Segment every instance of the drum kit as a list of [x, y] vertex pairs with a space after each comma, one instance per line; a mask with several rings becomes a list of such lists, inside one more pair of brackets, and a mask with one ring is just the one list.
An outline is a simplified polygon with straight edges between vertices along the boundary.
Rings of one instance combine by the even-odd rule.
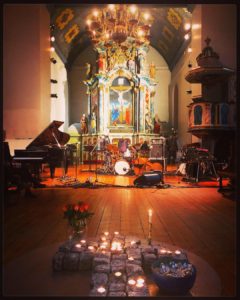
[[103, 153], [103, 158], [104, 162], [103, 167], [96, 171], [104, 174], [125, 175], [141, 175], [143, 172], [151, 170], [151, 163], [149, 163], [149, 154], [150, 150], [141, 150], [141, 144], [130, 145], [126, 142], [125, 148], [118, 144], [110, 144], [108, 138], [102, 136], [98, 141], [92, 152], [99, 152]]

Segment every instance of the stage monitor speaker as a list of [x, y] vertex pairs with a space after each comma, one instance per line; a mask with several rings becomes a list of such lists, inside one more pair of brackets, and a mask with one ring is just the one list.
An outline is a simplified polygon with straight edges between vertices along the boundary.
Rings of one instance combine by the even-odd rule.
[[146, 172], [144, 173], [140, 176], [134, 180], [134, 185], [137, 186], [153, 186], [159, 184], [161, 182], [163, 182], [163, 178], [162, 173], [161, 171], [154, 171], [150, 172]]

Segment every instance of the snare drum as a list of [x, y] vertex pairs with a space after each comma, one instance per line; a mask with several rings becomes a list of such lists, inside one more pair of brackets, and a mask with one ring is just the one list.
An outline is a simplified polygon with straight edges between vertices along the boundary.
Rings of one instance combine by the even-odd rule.
[[119, 160], [115, 163], [114, 168], [115, 172], [119, 175], [126, 175], [130, 170], [130, 165], [127, 161], [122, 159], [123, 160]]

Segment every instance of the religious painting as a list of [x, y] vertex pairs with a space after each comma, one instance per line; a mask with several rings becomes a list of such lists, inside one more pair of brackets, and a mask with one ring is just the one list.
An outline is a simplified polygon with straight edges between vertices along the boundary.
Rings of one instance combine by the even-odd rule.
[[109, 121], [110, 126], [133, 126], [133, 92], [132, 87], [128, 79], [124, 77], [119, 77], [114, 80], [110, 89], [110, 123]]

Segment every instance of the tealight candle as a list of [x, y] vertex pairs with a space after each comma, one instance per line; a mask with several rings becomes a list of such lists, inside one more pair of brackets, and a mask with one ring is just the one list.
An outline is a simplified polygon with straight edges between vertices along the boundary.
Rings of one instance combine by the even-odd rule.
[[129, 279], [131, 280], [128, 280], [128, 284], [131, 285], [135, 285], [136, 283], [137, 282], [133, 279]]
[[106, 237], [104, 236], [102, 237], [101, 238], [102, 241], [106, 241]]
[[133, 257], [129, 257], [128, 260], [133, 261], [135, 259]]
[[176, 250], [175, 253], [176, 255], [180, 255], [181, 253], [181, 251], [180, 250]]
[[136, 242], [135, 241], [131, 241], [131, 245], [134, 245]]
[[102, 294], [103, 293], [107, 290], [103, 287], [99, 287], [97, 290], [98, 292]]
[[137, 280], [137, 284], [142, 284], [146, 281], [142, 278], [138, 278]]
[[75, 247], [77, 248], [81, 248], [81, 244], [76, 244]]
[[83, 244], [87, 243], [86, 242], [86, 240], [81, 240], [80, 242]]
[[173, 252], [168, 250], [167, 253], [169, 254], [173, 254], [171, 253]]
[[107, 236], [109, 235], [109, 232], [104, 232], [104, 235]]
[[119, 232], [115, 231], [114, 233], [115, 235], [119, 235]]
[[166, 254], [167, 250], [163, 249], [161, 249], [160, 252], [162, 254]]
[[136, 287], [140, 288], [144, 286], [145, 285], [141, 282], [137, 282], [136, 285]]
[[92, 246], [88, 246], [88, 249], [92, 251], [93, 249], [94, 251], [94, 247]]
[[115, 272], [115, 274], [113, 274], [117, 277], [119, 277], [123, 274], [120, 272]]

